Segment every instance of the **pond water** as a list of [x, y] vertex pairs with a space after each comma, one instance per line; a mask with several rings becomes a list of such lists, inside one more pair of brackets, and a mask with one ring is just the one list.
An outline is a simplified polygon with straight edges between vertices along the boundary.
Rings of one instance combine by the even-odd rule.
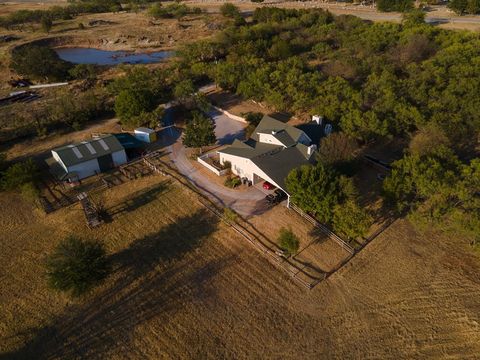
[[128, 63], [129, 64], [143, 64], [156, 63], [173, 56], [175, 52], [171, 51], [162, 51], [147, 53], [138, 53], [126, 51], [111, 51], [88, 48], [58, 48], [53, 50], [55, 50], [61, 59], [77, 64], [115, 65]]

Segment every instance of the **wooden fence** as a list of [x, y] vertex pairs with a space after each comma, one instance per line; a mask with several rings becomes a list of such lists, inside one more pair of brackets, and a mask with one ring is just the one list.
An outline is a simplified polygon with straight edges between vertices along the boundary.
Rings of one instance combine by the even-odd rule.
[[351, 254], [355, 254], [355, 249], [334, 233], [324, 225], [320, 223], [314, 218], [306, 213], [293, 203], [290, 203], [290, 208], [295, 211], [300, 215], [319, 229], [326, 235], [333, 240], [345, 250]]
[[[251, 244], [273, 264], [279, 267], [288, 273], [293, 279], [306, 288], [311, 289], [317, 284], [325, 279], [328, 274], [324, 273], [319, 277], [314, 277], [308, 274], [293, 264], [286, 258], [278, 254], [273, 250], [264, 245], [257, 237], [246, 229], [239, 223], [226, 220], [222, 213], [222, 209], [217, 206], [208, 196], [204, 194], [184, 176], [170, 166], [161, 159], [162, 153], [154, 152], [146, 155], [143, 159], [148, 166], [155, 172], [172, 178], [187, 188], [195, 194], [197, 199], [201, 205], [224, 222], [243, 238]], [[302, 275], [308, 278], [308, 280], [301, 278]]]

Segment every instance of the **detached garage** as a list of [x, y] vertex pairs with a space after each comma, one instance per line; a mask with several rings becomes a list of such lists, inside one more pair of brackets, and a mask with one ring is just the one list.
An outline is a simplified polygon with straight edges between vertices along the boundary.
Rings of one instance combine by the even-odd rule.
[[108, 135], [96, 138], [76, 144], [69, 145], [54, 149], [51, 152], [54, 160], [51, 165], [52, 173], [60, 180], [75, 181], [106, 171], [123, 164], [127, 162], [127, 157], [124, 148], [119, 141], [114, 135]]

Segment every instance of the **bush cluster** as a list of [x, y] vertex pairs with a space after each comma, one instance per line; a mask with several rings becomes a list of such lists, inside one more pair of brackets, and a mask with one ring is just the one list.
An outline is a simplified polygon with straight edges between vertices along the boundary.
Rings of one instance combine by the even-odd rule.
[[20, 10], [6, 16], [0, 17], [0, 26], [9, 29], [13, 27], [30, 23], [39, 23], [43, 21], [68, 20], [73, 18], [81, 14], [112, 12], [121, 10], [121, 5], [119, 1], [115, 0], [89, 0], [87, 1], [77, 1], [64, 7], [60, 6], [54, 6], [46, 10]]

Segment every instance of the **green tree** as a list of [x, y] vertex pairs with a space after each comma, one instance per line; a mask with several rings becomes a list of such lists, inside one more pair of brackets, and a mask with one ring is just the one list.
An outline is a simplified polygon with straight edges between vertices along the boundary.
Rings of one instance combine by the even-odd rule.
[[354, 201], [350, 200], [343, 204], [334, 206], [332, 226], [333, 224], [334, 231], [345, 236], [349, 239], [357, 239], [365, 236], [369, 229], [372, 223], [372, 219], [366, 211], [358, 206]]
[[191, 79], [187, 79], [179, 82], [175, 85], [173, 93], [175, 98], [184, 106], [190, 109], [194, 106], [194, 99], [196, 94], [195, 87]]
[[480, 12], [480, 0], [468, 0], [466, 11], [469, 14], [479, 14]]
[[421, 127], [413, 136], [409, 144], [409, 150], [411, 154], [416, 155], [423, 156], [431, 154], [434, 154], [436, 150], [440, 147], [448, 147], [452, 144], [449, 139], [446, 135], [444, 131], [439, 126], [434, 123], [430, 123], [426, 125]]
[[279, 232], [278, 240], [280, 248], [285, 251], [289, 256], [294, 255], [298, 252], [300, 244], [298, 237], [295, 235], [291, 229], [283, 228], [281, 228]]
[[55, 51], [47, 47], [34, 45], [24, 45], [12, 51], [12, 55], [11, 66], [18, 74], [40, 79], [55, 80], [65, 80], [68, 76], [68, 72], [71, 67], [71, 64], [60, 59]]
[[150, 128], [156, 128], [159, 124], [164, 114], [164, 109], [160, 107], [150, 112], [141, 112], [140, 114], [129, 119], [126, 123], [128, 126], [133, 127], [146, 126]]
[[463, 15], [466, 12], [468, 4], [468, 0], [450, 0], [447, 5], [449, 8], [459, 15]]
[[83, 240], [73, 236], [70, 236], [59, 244], [54, 251], [48, 258], [46, 264], [47, 275], [49, 284], [53, 289], [66, 292], [70, 292], [73, 296], [79, 296], [87, 292], [102, 281], [108, 274], [110, 270], [110, 265], [104, 248], [102, 244], [98, 242], [90, 240]]
[[95, 65], [91, 64], [77, 64], [71, 69], [69, 71], [70, 76], [76, 79], [83, 79], [92, 80], [96, 79], [97, 73], [97, 69]]
[[417, 26], [423, 24], [425, 24], [425, 14], [422, 10], [418, 9], [413, 9], [409, 11], [404, 13], [402, 17], [402, 22], [404, 26]]
[[41, 22], [40, 22], [42, 30], [47, 33], [49, 33], [53, 25], [53, 22], [51, 18], [47, 16], [43, 16], [41, 19]]
[[149, 91], [135, 90], [122, 90], [118, 95], [115, 100], [114, 110], [116, 114], [124, 124], [128, 124], [131, 119], [143, 113], [141, 112], [148, 112], [154, 109], [155, 104], [153, 100]]
[[330, 223], [333, 216], [333, 210], [335, 206], [354, 196], [355, 193], [353, 185], [350, 179], [340, 175], [334, 170], [320, 163], [315, 166], [305, 165], [291, 171], [286, 179], [286, 187], [291, 196], [290, 200], [305, 211], [314, 214], [321, 222]]
[[183, 144], [187, 147], [201, 148], [205, 146], [213, 145], [216, 141], [215, 131], [215, 125], [212, 119], [208, 118], [196, 110], [193, 114], [193, 118], [187, 124], [184, 132], [183, 139]]
[[376, 6], [379, 11], [386, 12], [392, 11], [405, 12], [410, 10], [413, 9], [413, 4], [414, 4], [413, 0], [377, 0], [376, 5]]
[[[440, 198], [449, 199], [458, 179], [458, 175], [461, 171], [461, 164], [457, 157], [452, 150], [444, 146], [440, 146], [433, 151], [425, 155], [408, 155], [401, 159], [393, 163], [393, 169], [391, 173], [385, 180], [383, 184], [383, 189], [387, 200], [394, 204], [399, 211], [403, 211], [409, 207], [415, 208], [420, 202], [435, 198], [439, 200]], [[439, 202], [437, 209], [442, 211]]]
[[350, 174], [354, 166], [353, 161], [355, 157], [355, 153], [358, 148], [356, 141], [345, 134], [341, 132], [335, 132], [330, 135], [321, 139], [318, 154], [319, 161], [326, 165], [334, 167], [339, 171], [346, 174]]
[[19, 190], [22, 185], [29, 183], [37, 183], [40, 174], [37, 166], [34, 162], [30, 157], [29, 159], [23, 162], [19, 162], [12, 165], [5, 170], [2, 175], [1, 183], [3, 190]]
[[234, 4], [230, 3], [226, 2], [228, 3], [224, 3], [220, 8], [220, 11], [223, 16], [227, 17], [234, 18], [240, 15], [240, 12], [238, 8]]

